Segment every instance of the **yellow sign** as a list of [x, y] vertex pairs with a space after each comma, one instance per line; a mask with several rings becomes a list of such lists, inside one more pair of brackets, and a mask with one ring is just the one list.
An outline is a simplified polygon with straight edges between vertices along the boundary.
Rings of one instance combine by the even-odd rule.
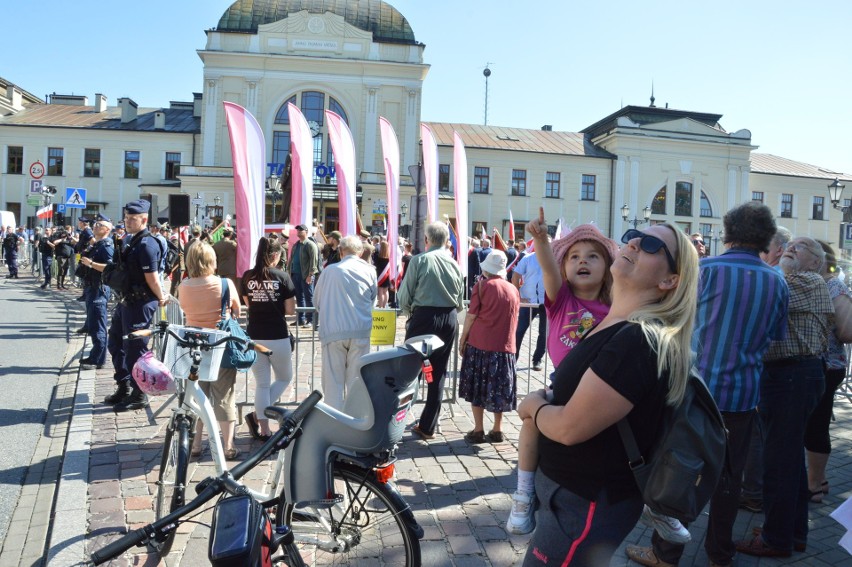
[[372, 320], [371, 345], [393, 345], [395, 341], [396, 327], [396, 311], [392, 309], [388, 310], [380, 309], [374, 309], [372, 312]]

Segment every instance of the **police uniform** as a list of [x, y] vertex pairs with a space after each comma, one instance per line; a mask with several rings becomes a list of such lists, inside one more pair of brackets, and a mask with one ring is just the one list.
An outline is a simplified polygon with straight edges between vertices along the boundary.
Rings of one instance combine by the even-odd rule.
[[[158, 297], [150, 288], [145, 278], [146, 273], [157, 273], [160, 265], [160, 247], [158, 243], [143, 225], [140, 231], [141, 235], [131, 247], [130, 244], [138, 234], [124, 238], [122, 244], [121, 261], [125, 263], [130, 283], [130, 290], [121, 300], [114, 312], [108, 335], [108, 349], [112, 358], [118, 388], [115, 393], [105, 399], [106, 403], [115, 404], [115, 411], [126, 411], [130, 409], [140, 409], [147, 406], [147, 397], [137, 386], [131, 375], [132, 368], [137, 361], [147, 350], [148, 339], [123, 340], [123, 337], [134, 331], [149, 328], [158, 306]], [[142, 199], [127, 204], [125, 208], [128, 214], [142, 214], [149, 212], [150, 204]]]
[[6, 277], [8, 278], [18, 279], [18, 269], [17, 265], [18, 247], [20, 237], [16, 232], [11, 231], [8, 232], [3, 240], [3, 246], [5, 253], [5, 260], [10, 273]]
[[[93, 269], [88, 269], [85, 279], [86, 301], [86, 326], [92, 342], [92, 347], [87, 358], [83, 359], [80, 363], [101, 367], [105, 362], [107, 351], [108, 304], [111, 294], [111, 289], [102, 282], [102, 273]], [[92, 262], [106, 265], [113, 264], [114, 246], [111, 238], [107, 237], [94, 243], [85, 253], [85, 257], [91, 258]]]

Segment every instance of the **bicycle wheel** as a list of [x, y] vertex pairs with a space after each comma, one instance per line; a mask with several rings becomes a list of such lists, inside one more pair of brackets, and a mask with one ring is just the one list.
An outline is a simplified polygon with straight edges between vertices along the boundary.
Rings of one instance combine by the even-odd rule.
[[333, 469], [334, 483], [334, 492], [342, 496], [343, 501], [328, 508], [297, 508], [281, 499], [276, 516], [276, 523], [290, 525], [306, 565], [362, 565], [371, 567], [377, 565], [416, 567], [421, 563], [419, 540], [412, 535], [401, 516], [401, 511], [390, 496], [387, 486], [376, 481], [372, 472], [364, 479], [365, 471], [357, 467], [336, 462]]
[[[158, 480], [156, 507], [156, 519], [160, 519], [185, 504], [185, 492], [189, 466], [191, 421], [185, 416], [178, 414], [170, 423], [166, 431], [165, 439]], [[172, 532], [161, 541], [152, 541], [151, 545], [163, 556], [167, 555], [171, 549], [176, 534]]]

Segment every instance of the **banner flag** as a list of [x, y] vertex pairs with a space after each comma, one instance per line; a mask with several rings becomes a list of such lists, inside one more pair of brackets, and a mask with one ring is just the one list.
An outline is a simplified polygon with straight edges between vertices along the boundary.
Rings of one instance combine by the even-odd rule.
[[399, 215], [399, 171], [400, 157], [398, 139], [390, 122], [384, 117], [379, 118], [387, 193], [387, 239], [389, 246], [389, 253], [390, 277], [392, 281], [396, 281], [399, 271], [398, 233]]
[[496, 250], [500, 250], [505, 252], [507, 250], [507, 246], [496, 227], [493, 230], [493, 239], [492, 248]]
[[239, 221], [237, 225], [237, 277], [239, 277], [254, 264], [255, 255], [259, 240], [263, 233], [265, 190], [266, 148], [263, 133], [255, 118], [244, 108], [226, 100], [223, 104], [231, 143], [235, 197], [235, 213]]
[[343, 236], [359, 234], [355, 221], [356, 213], [356, 162], [354, 141], [350, 129], [342, 117], [327, 109], [325, 113], [328, 126], [329, 138], [334, 156], [338, 193], [339, 215], [339, 230]]
[[509, 239], [513, 241], [513, 242], [516, 240], [515, 229], [512, 212], [509, 209], [509, 226], [508, 235]]
[[421, 133], [423, 157], [423, 165], [428, 215], [427, 222], [433, 222], [438, 220], [439, 167], [437, 142], [430, 128], [425, 124], [421, 123]]
[[299, 108], [292, 103], [288, 103], [288, 112], [290, 123], [292, 175], [292, 186], [290, 216], [291, 229], [288, 236], [289, 248], [291, 255], [298, 238], [294, 227], [301, 224], [308, 228], [312, 227], [313, 199], [313, 171], [314, 167], [313, 144], [313, 137], [307, 122]]
[[36, 214], [37, 218], [45, 219], [47, 218], [51, 218], [53, 213], [52, 209], [54, 205], [49, 204], [37, 210]]
[[467, 252], [469, 247], [468, 240], [468, 171], [465, 147], [459, 134], [454, 131], [454, 149], [453, 153], [454, 159], [454, 188], [457, 236], [459, 245], [456, 250], [456, 258], [464, 278], [468, 276]]
[[453, 248], [454, 257], [457, 257], [459, 247], [458, 240], [455, 229], [453, 227], [451, 222], [447, 218], [447, 224], [449, 235], [450, 242]]

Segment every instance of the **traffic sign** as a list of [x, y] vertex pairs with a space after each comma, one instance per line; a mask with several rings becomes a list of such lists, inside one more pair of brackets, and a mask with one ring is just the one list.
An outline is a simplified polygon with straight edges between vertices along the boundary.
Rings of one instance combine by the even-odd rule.
[[27, 198], [27, 204], [30, 206], [38, 206], [42, 204], [42, 196], [40, 195], [28, 195]]
[[191, 200], [191, 204], [195, 206], [201, 206], [205, 203], [203, 198], [192, 198]]
[[64, 215], [66, 212], [66, 205], [64, 204], [57, 204], [57, 205], [56, 209], [58, 213], [60, 213]]
[[40, 194], [42, 190], [43, 186], [43, 181], [39, 179], [32, 179], [30, 182], [30, 193], [36, 194]]
[[45, 166], [39, 161], [35, 161], [37, 162], [32, 163], [29, 170], [31, 176], [35, 179], [40, 179], [44, 176], [45, 172]]
[[87, 190], [84, 188], [76, 188], [68, 187], [66, 190], [65, 206], [68, 208], [73, 208], [86, 209], [86, 196]]

